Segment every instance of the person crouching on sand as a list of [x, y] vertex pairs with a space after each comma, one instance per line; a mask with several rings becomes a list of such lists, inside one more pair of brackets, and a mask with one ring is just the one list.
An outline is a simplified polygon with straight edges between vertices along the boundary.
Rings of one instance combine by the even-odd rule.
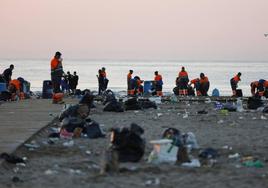
[[231, 96], [235, 96], [233, 97], [237, 96], [237, 95], [236, 91], [238, 86], [238, 82], [241, 81], [241, 78], [240, 78], [242, 74], [241, 72], [237, 72], [239, 73], [230, 80], [230, 84], [232, 89], [233, 95]]

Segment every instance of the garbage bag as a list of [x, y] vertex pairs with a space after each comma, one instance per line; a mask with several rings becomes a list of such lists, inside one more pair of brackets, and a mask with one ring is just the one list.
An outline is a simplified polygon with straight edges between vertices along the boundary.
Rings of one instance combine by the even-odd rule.
[[95, 121], [90, 119], [86, 119], [86, 122], [83, 129], [83, 133], [87, 134], [87, 137], [90, 138], [94, 139], [95, 138], [105, 137], [105, 134], [102, 129], [101, 129], [99, 124]]
[[131, 124], [130, 128], [123, 127], [125, 128], [121, 129], [117, 129], [119, 128], [112, 129], [111, 139], [112, 147], [113, 150], [117, 151], [118, 155], [118, 160], [121, 162], [136, 162], [140, 161], [144, 154], [145, 150], [145, 141], [141, 136], [144, 132], [142, 128], [136, 124]]

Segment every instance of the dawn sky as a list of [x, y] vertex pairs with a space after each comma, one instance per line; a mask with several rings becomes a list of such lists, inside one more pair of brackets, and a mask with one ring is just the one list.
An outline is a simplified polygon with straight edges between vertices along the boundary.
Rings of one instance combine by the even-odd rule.
[[58, 50], [62, 52], [65, 58], [92, 59], [137, 59], [160, 60], [247, 60], [251, 61], [258, 60], [268, 60], [268, 37], [264, 38], [264, 33], [268, 33], [268, 0], [149, 0], [0, 0], [0, 58], [50, 58]]

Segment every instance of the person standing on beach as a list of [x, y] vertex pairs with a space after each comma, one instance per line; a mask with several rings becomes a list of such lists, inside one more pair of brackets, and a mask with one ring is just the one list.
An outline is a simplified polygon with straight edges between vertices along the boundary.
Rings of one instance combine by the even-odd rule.
[[105, 67], [102, 67], [101, 72], [102, 76], [104, 80], [104, 91], [107, 89], [109, 81], [107, 78], [106, 70]]
[[156, 93], [157, 96], [163, 96], [162, 89], [163, 82], [162, 77], [158, 72], [159, 71], [155, 71], [154, 75], [155, 73], [155, 76], [154, 81]]
[[233, 96], [237, 96], [237, 95], [236, 91], [238, 86], [238, 82], [241, 81], [241, 78], [240, 78], [242, 74], [241, 72], [238, 72], [238, 74], [232, 78], [231, 77], [230, 84], [232, 89], [233, 95], [231, 96], [235, 97]]
[[10, 67], [4, 70], [3, 75], [4, 78], [7, 86], [8, 86], [10, 81], [11, 81], [12, 76], [12, 72], [14, 69], [14, 65], [12, 64], [11, 63]]
[[72, 80], [72, 85], [73, 85], [71, 89], [72, 89], [72, 92], [75, 93], [76, 91], [79, 79], [79, 77], [76, 72], [75, 70], [74, 73]]
[[100, 95], [104, 92], [102, 91], [105, 91], [105, 86], [103, 85], [105, 85], [104, 81], [104, 77], [101, 69], [99, 69], [97, 77], [98, 79], [98, 95]]
[[127, 94], [130, 95], [131, 95], [131, 82], [132, 78], [133, 70], [129, 70], [129, 73], [127, 75]]
[[200, 73], [200, 92], [202, 96], [208, 96], [207, 92], [208, 92], [210, 84], [210, 83], [207, 76], [204, 75], [204, 73]]
[[61, 91], [60, 88], [61, 80], [63, 73], [63, 69], [61, 55], [63, 55], [59, 52], [56, 52], [54, 57], [51, 61], [51, 79], [53, 88], [53, 92], [55, 93], [59, 93]]
[[181, 70], [178, 75], [177, 82], [176, 80], [178, 87], [179, 85], [179, 95], [188, 95], [188, 83], [189, 81], [188, 74], [185, 69], [185, 67], [182, 67]]

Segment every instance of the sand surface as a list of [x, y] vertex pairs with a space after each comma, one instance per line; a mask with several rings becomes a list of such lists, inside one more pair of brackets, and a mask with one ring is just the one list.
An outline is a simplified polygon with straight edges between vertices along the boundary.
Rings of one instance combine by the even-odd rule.
[[[29, 159], [25, 167], [17, 167], [14, 165], [3, 164], [0, 171], [0, 183], [1, 187], [61, 187], [69, 188], [74, 187], [98, 187], [102, 188], [119, 187], [209, 187], [250, 187], [268, 187], [268, 123], [267, 116], [259, 112], [253, 111], [241, 112], [229, 112], [226, 116], [215, 110], [213, 104], [180, 102], [173, 104], [169, 103], [161, 104], [157, 110], [152, 109], [141, 111], [129, 111], [122, 113], [102, 112], [103, 105], [98, 104], [96, 109], [92, 110], [91, 117], [102, 125], [105, 131], [110, 129], [108, 128], [127, 126], [134, 122], [141, 126], [145, 129], [146, 147], [146, 153], [142, 161], [138, 163], [132, 163], [120, 164], [121, 167], [125, 167], [129, 170], [123, 170], [118, 174], [111, 174], [104, 176], [99, 176], [99, 169], [102, 151], [109, 145], [109, 138], [90, 139], [84, 138], [74, 139], [74, 146], [68, 147], [62, 145], [65, 141], [61, 140], [52, 145], [46, 144], [48, 132], [44, 131], [32, 139], [36, 143], [40, 145], [40, 148], [30, 151], [24, 147], [19, 148], [15, 153], [20, 156], [25, 156]], [[174, 127], [178, 129], [182, 132], [192, 132], [196, 135], [197, 141], [201, 148], [211, 147], [218, 150], [220, 154], [216, 164], [211, 167], [203, 166], [199, 168], [187, 168], [172, 164], [161, 164], [155, 165], [146, 163], [146, 159], [151, 151], [153, 146], [148, 141], [161, 138], [161, 134], [166, 127]], [[240, 158], [236, 159], [229, 159], [228, 155], [237, 153], [241, 156], [252, 156], [257, 158], [265, 164], [264, 168], [246, 167], [241, 165]], [[14, 176], [18, 177], [23, 181], [15, 183], [11, 181]], [[207, 109], [208, 114], [197, 114], [197, 111]], [[186, 110], [189, 114], [188, 118], [182, 118]], [[227, 146], [233, 150], [223, 148], [223, 146]], [[90, 150], [91, 154], [85, 152]], [[194, 157], [197, 153], [192, 153]]]

